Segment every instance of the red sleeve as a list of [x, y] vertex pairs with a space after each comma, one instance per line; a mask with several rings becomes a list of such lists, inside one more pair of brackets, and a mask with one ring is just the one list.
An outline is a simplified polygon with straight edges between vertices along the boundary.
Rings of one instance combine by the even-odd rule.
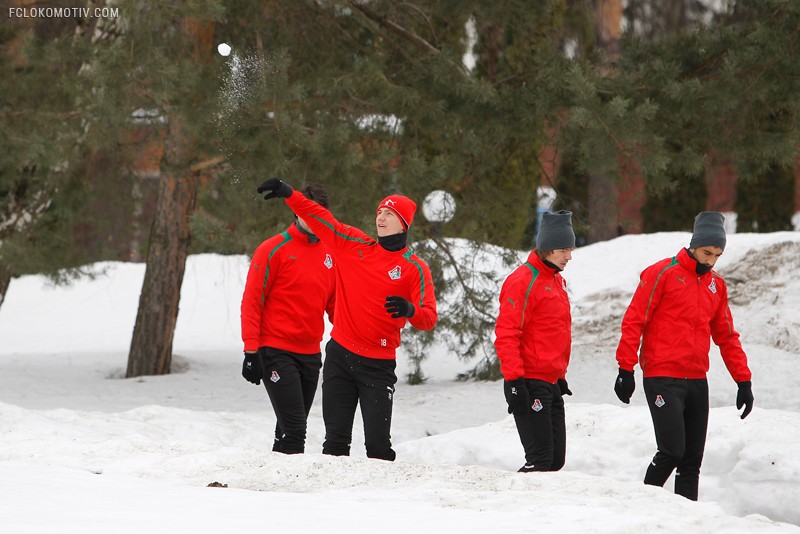
[[631, 371], [639, 361], [638, 354], [644, 329], [651, 318], [661, 298], [663, 285], [659, 285], [659, 276], [663, 271], [658, 264], [645, 269], [641, 274], [639, 284], [636, 289], [622, 321], [621, 338], [616, 353], [616, 358], [620, 368]]
[[735, 330], [727, 296], [727, 287], [724, 283], [717, 284], [722, 294], [720, 304], [710, 324], [712, 338], [719, 347], [722, 358], [731, 376], [737, 383], [751, 380], [752, 374], [748, 366], [747, 359], [740, 342], [739, 333]]
[[269, 272], [270, 253], [277, 242], [281, 241], [282, 237], [278, 235], [264, 242], [255, 250], [248, 272], [241, 304], [241, 331], [244, 344], [244, 350], [252, 352], [257, 350], [260, 342], [260, 331], [262, 311], [273, 280], [268, 276]]
[[426, 264], [414, 256], [410, 259], [419, 269], [419, 281], [411, 289], [412, 303], [415, 307], [414, 315], [408, 320], [411, 325], [420, 330], [431, 330], [435, 325], [438, 318], [434, 288], [431, 272]]
[[360, 245], [372, 243], [376, 241], [359, 229], [343, 224], [336, 220], [330, 211], [315, 202], [308, 199], [301, 193], [295, 190], [290, 197], [285, 200], [287, 204], [297, 216], [303, 219], [315, 235], [333, 250], [349, 248]]
[[521, 343], [525, 311], [527, 304], [527, 298], [534, 281], [533, 277], [519, 276], [515, 270], [504, 282], [500, 293], [500, 306], [495, 331], [496, 337], [495, 346], [501, 369], [501, 372], [507, 382], [524, 376], [524, 367], [521, 352]]

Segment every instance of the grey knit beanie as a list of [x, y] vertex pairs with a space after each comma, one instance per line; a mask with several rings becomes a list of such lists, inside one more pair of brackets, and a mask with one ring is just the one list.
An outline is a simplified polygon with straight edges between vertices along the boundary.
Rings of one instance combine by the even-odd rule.
[[693, 234], [688, 248], [692, 249], [705, 246], [714, 246], [724, 249], [726, 245], [726, 236], [724, 228], [724, 217], [721, 212], [705, 211], [697, 214], [694, 224]]
[[554, 213], [544, 212], [536, 240], [536, 248], [539, 250], [553, 250], [571, 248], [575, 247], [575, 236], [572, 225], [572, 212], [562, 210]]

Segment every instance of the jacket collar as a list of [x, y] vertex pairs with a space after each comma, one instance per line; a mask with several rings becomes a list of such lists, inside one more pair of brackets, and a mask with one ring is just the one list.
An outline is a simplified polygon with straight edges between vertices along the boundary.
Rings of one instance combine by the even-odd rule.
[[557, 274], [557, 270], [547, 264], [539, 258], [535, 250], [531, 251], [526, 262], [532, 265], [541, 272], [545, 273], [553, 278]]
[[683, 248], [677, 253], [676, 258], [677, 262], [685, 269], [691, 273], [695, 276], [699, 276], [701, 278], [712, 275], [716, 271], [712, 270], [704, 274], [700, 275], [696, 272], [696, 266], [698, 262], [691, 256], [690, 256], [687, 248]]
[[293, 240], [298, 240], [304, 244], [315, 245], [319, 243], [319, 239], [315, 236], [307, 233], [301, 230], [297, 225], [297, 223], [293, 223], [288, 227], [287, 232]]

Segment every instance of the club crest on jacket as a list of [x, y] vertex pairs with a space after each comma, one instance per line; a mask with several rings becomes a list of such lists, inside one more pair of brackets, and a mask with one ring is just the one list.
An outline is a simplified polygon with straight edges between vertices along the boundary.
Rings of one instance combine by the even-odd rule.
[[401, 278], [401, 268], [398, 264], [397, 266], [391, 270], [387, 272], [391, 280], [397, 280]]
[[332, 259], [330, 255], [326, 253], [324, 264], [328, 269], [331, 269], [333, 265]]
[[713, 276], [711, 282], [708, 287], [711, 292], [716, 294], [717, 290], [715, 277], [714, 279]]

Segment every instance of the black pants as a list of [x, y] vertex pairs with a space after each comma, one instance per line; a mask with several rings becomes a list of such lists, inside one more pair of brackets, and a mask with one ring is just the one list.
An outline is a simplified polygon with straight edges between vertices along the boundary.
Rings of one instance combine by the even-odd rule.
[[698, 497], [699, 474], [706, 440], [709, 410], [708, 384], [706, 379], [679, 379], [664, 377], [644, 378], [644, 389], [653, 422], [658, 450], [647, 470], [644, 481], [645, 484], [663, 486], [675, 468], [675, 493], [696, 501]]
[[532, 408], [525, 416], [514, 416], [520, 439], [524, 449], [526, 465], [533, 465], [535, 471], [558, 471], [565, 465], [566, 448], [565, 409], [559, 386], [540, 380], [526, 379], [525, 383], [531, 400]]
[[349, 456], [352, 439], [352, 431], [356, 407], [360, 403], [364, 429], [366, 453], [368, 457], [391, 461], [395, 459], [396, 453], [391, 447], [390, 430], [393, 404], [394, 386], [397, 380], [395, 373], [396, 360], [385, 360], [363, 357], [350, 352], [331, 338], [326, 347], [326, 356], [323, 368], [322, 400], [324, 421], [326, 430], [325, 440], [323, 446], [323, 454], [342, 456]]
[[304, 449], [307, 429], [307, 418], [315, 396], [321, 365], [321, 353], [309, 355], [305, 354], [298, 354], [269, 347], [260, 347], [259, 352], [263, 373], [263, 381], [277, 418], [273, 451], [289, 454], [303, 453]]

